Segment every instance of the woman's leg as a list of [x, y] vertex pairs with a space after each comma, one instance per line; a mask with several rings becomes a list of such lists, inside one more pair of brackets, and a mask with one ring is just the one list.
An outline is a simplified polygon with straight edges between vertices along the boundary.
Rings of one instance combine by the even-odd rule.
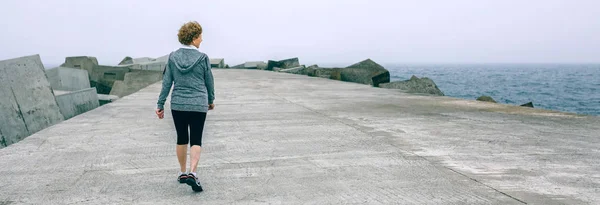
[[185, 112], [180, 111], [172, 110], [172, 114], [177, 134], [177, 146], [176, 148], [177, 156], [180, 166], [180, 171], [184, 173], [186, 172], [187, 158], [187, 148], [189, 139], [188, 132], [188, 117]]
[[197, 166], [199, 161], [201, 152], [202, 140], [203, 131], [205, 123], [206, 115], [208, 113], [202, 112], [194, 112], [192, 117], [190, 119], [190, 140], [191, 152], [190, 150], [191, 163], [190, 172], [196, 173]]

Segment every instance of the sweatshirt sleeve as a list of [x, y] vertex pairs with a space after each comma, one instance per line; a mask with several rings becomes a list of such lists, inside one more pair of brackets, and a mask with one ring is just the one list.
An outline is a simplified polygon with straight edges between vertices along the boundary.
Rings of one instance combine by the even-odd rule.
[[205, 75], [204, 77], [208, 95], [208, 102], [209, 104], [213, 104], [215, 98], [214, 93], [214, 81], [211, 69], [210, 59], [207, 56], [206, 59], [206, 69], [204, 73]]
[[158, 99], [157, 106], [158, 109], [164, 109], [164, 104], [168, 95], [169, 95], [173, 82], [173, 78], [171, 70], [169, 67], [169, 63], [167, 62], [165, 67], [165, 71], [163, 77], [162, 88]]

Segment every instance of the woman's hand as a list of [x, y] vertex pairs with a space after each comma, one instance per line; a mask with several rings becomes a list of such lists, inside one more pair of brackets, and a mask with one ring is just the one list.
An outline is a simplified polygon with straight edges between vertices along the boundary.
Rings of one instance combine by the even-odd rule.
[[209, 104], [209, 110], [213, 110], [215, 106], [214, 104]]
[[163, 119], [164, 117], [164, 110], [160, 109], [157, 108], [155, 112], [159, 119]]

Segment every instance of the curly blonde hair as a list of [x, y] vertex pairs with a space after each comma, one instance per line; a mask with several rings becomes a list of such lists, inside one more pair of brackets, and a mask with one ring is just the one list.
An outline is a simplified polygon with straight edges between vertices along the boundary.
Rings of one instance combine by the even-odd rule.
[[181, 44], [185, 45], [189, 45], [192, 43], [194, 39], [199, 37], [202, 33], [202, 28], [200, 24], [198, 22], [194, 21], [190, 21], [190, 22], [184, 24], [179, 30], [178, 35], [178, 39]]

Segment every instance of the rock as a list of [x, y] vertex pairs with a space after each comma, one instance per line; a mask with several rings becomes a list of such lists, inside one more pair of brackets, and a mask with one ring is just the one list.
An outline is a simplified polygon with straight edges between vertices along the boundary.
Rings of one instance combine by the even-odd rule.
[[425, 77], [419, 78], [413, 75], [410, 80], [403, 81], [399, 81], [387, 83], [382, 83], [378, 86], [382, 88], [393, 89], [398, 89], [403, 90], [409, 93], [421, 93], [435, 95], [440, 96], [444, 96], [444, 94], [431, 79]]
[[481, 96], [479, 97], [475, 100], [480, 101], [488, 102], [497, 103], [492, 97], [488, 96]]
[[350, 82], [360, 83], [365, 84], [372, 85], [378, 87], [382, 83], [390, 83], [390, 75], [389, 71], [380, 65], [370, 59], [365, 60], [360, 62], [339, 70], [340, 72], [340, 76], [339, 80]]
[[528, 107], [534, 108], [534, 106], [532, 102], [530, 102], [526, 103], [519, 106]]
[[273, 68], [278, 67], [282, 69], [285, 69], [292, 68], [300, 66], [299, 60], [296, 56], [296, 58], [292, 58], [278, 61], [270, 60], [268, 61], [267, 65], [266, 70], [273, 70]]
[[211, 58], [210, 61], [211, 67], [214, 68], [225, 68], [225, 66], [224, 59], [222, 58]]
[[278, 71], [280, 72], [294, 74], [303, 74], [304, 71], [305, 73], [305, 67], [303, 66], [299, 66], [299, 67], [284, 69]]

